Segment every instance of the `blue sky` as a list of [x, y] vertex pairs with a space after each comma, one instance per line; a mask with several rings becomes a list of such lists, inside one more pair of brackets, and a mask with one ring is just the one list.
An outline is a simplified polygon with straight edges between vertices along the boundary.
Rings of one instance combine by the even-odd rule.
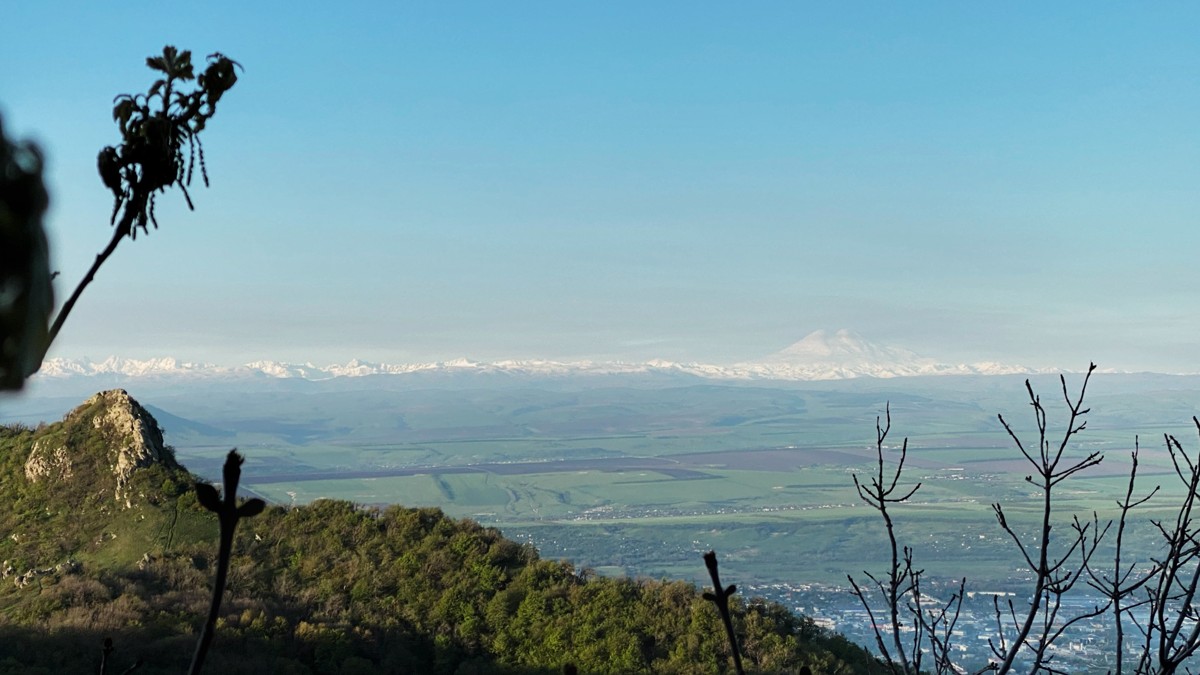
[[448, 358], [665, 359], [721, 363], [749, 360], [777, 351], [816, 329], [850, 328], [873, 340], [948, 361], [1000, 361], [1081, 369], [1090, 359], [1114, 368], [1198, 371], [1200, 308], [1196, 258], [1200, 247], [1200, 43], [1194, 35], [1200, 12], [1194, 4], [994, 3], [354, 3], [15, 3], [5, 9], [6, 38], [0, 42], [0, 106], [8, 131], [40, 141], [49, 156], [53, 206], [49, 221], [63, 299], [107, 240], [111, 200], [95, 174], [95, 153], [118, 138], [109, 115], [114, 94], [144, 90], [153, 79], [143, 60], [169, 43], [201, 55], [220, 50], [246, 67], [203, 137], [213, 187], [194, 190], [194, 214], [176, 193], [159, 199], [160, 230], [123, 244], [82, 298], [52, 356], [164, 356], [233, 364], [258, 359], [423, 361]]

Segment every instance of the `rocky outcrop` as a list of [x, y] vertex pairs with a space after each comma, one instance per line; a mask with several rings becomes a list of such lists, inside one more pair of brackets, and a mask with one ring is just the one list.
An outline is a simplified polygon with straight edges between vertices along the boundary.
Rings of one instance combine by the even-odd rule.
[[154, 417], [124, 390], [117, 389], [98, 393], [66, 416], [59, 431], [36, 439], [25, 465], [25, 477], [32, 482], [53, 482], [69, 480], [75, 475], [80, 464], [96, 458], [86, 457], [87, 449], [73, 446], [73, 439], [96, 437], [103, 439], [104, 463], [113, 475], [115, 500], [129, 509], [132, 505], [129, 486], [131, 477], [137, 469], [159, 463], [178, 468], [173, 452], [164, 445], [162, 433]]
[[[16, 588], [24, 588], [41, 577], [52, 576], [56, 578], [67, 575], [78, 573], [82, 567], [79, 562], [69, 559], [64, 562], [50, 567], [42, 568], [30, 568], [24, 573], [15, 575], [13, 581]], [[3, 578], [7, 578], [15, 572], [8, 560], [3, 562], [4, 568]]]
[[34, 442], [32, 451], [25, 465], [25, 474], [27, 479], [32, 482], [37, 482], [44, 479], [59, 480], [71, 479], [73, 472], [73, 465], [70, 454], [65, 446], [51, 447], [55, 445], [50, 439], [40, 439]]

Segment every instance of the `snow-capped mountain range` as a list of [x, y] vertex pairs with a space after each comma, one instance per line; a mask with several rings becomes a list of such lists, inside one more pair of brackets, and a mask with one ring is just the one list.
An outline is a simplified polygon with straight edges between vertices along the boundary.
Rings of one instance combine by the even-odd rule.
[[885, 378], [938, 375], [993, 375], [1043, 372], [1022, 366], [988, 362], [969, 364], [949, 364], [922, 357], [908, 350], [873, 344], [847, 329], [831, 333], [820, 329], [783, 350], [760, 360], [729, 365], [717, 365], [656, 360], [641, 362], [615, 362], [527, 360], [480, 362], [462, 359], [429, 363], [405, 364], [372, 363], [358, 360], [325, 366], [267, 361], [257, 361], [233, 367], [163, 358], [141, 360], [111, 357], [102, 361], [55, 358], [47, 360], [36, 377], [57, 380], [82, 377], [111, 376], [130, 378], [291, 378], [315, 381], [339, 378], [422, 373], [500, 373], [536, 376], [647, 374], [657, 373], [689, 375], [703, 378], [733, 380], [824, 380], [866, 377]]

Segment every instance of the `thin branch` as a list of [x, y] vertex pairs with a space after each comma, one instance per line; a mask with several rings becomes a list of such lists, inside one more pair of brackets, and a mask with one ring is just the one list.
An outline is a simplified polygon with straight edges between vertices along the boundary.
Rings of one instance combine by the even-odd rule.
[[107, 246], [97, 255], [88, 271], [56, 315], [49, 332], [48, 338], [40, 360], [44, 360], [46, 354], [61, 330], [64, 323], [84, 290], [94, 279], [97, 272], [117, 248], [122, 239], [130, 234], [135, 213], [143, 208], [137, 204], [144, 204], [145, 194], [139, 191], [135, 193], [135, 200], [140, 198], [142, 201], [135, 204], [127, 204], [120, 223], [115, 229]]
[[[1042, 495], [1040, 533], [1033, 545], [1026, 545], [1007, 520], [1000, 504], [992, 504], [998, 523], [1014, 542], [1023, 559], [1035, 576], [1028, 610], [1019, 621], [1010, 600], [1010, 612], [1016, 632], [1011, 642], [1005, 641], [1004, 630], [997, 603], [997, 624], [1000, 648], [989, 639], [994, 654], [1001, 662], [997, 669], [1001, 674], [1010, 672], [1019, 652], [1030, 647], [1034, 653], [1033, 669], [1051, 669], [1046, 654], [1050, 644], [1061, 634], [1053, 629], [1061, 604], [1061, 599], [1081, 577], [1102, 534], [1096, 532], [1093, 546], [1088, 546], [1089, 525], [1074, 518], [1073, 526], [1075, 534], [1061, 556], [1052, 559], [1049, 551], [1052, 541], [1053, 488], [1063, 480], [1103, 461], [1101, 453], [1091, 453], [1062, 470], [1058, 468], [1073, 437], [1087, 428], [1083, 418], [1089, 411], [1083, 404], [1088, 383], [1096, 365], [1091, 363], [1077, 396], [1073, 399], [1068, 391], [1065, 376], [1060, 376], [1060, 384], [1069, 415], [1065, 429], [1053, 452], [1047, 434], [1047, 413], [1028, 378], [1025, 384], [1038, 432], [1038, 451], [1036, 459], [1003, 416], [998, 416], [1002, 426], [1035, 471], [1026, 479], [1040, 488]], [[1082, 564], [1070, 570], [1065, 566], [1078, 550]], [[1040, 616], [1041, 626], [1036, 641], [1031, 636]]]
[[[927, 633], [920, 605], [920, 577], [923, 572], [914, 568], [911, 548], [899, 545], [889, 505], [908, 501], [923, 485], [919, 482], [910, 488], [901, 488], [900, 483], [907, 457], [907, 438], [902, 442], [899, 456], [889, 476], [884, 455], [885, 443], [891, 428], [890, 405], [886, 405], [883, 420], [876, 418], [876, 454], [875, 473], [866, 484], [856, 474], [851, 475], [859, 495], [884, 521], [890, 559], [887, 575], [881, 581], [868, 572], [863, 572], [874, 584], [887, 613], [886, 626], [892, 637], [886, 640], [864, 588], [848, 575], [852, 591], [867, 612], [881, 654], [893, 673], [915, 674], [921, 671], [923, 648]], [[905, 629], [910, 627], [901, 617], [902, 609], [912, 614], [911, 625], [913, 635], [910, 643], [906, 647], [903, 635]], [[905, 603], [905, 598], [912, 598], [909, 605]]]

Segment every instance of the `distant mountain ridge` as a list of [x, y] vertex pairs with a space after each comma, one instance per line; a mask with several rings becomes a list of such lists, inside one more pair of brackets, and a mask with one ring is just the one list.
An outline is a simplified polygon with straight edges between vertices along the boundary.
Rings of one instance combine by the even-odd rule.
[[52, 358], [45, 361], [37, 377], [55, 379], [106, 376], [133, 378], [270, 378], [318, 381], [339, 378], [423, 373], [490, 374], [543, 377], [639, 374], [672, 374], [724, 380], [830, 380], [866, 377], [885, 378], [939, 375], [1003, 375], [1047, 372], [1051, 369], [1034, 369], [1020, 365], [985, 362], [971, 364], [938, 362], [905, 349], [875, 344], [846, 329], [831, 333], [820, 329], [777, 353], [755, 361], [724, 365], [652, 360], [641, 362], [554, 361], [537, 359], [484, 362], [463, 358], [436, 362], [408, 364], [376, 363], [355, 359], [343, 364], [319, 366], [310, 362], [299, 364], [264, 359], [233, 367], [181, 360], [169, 357], [142, 360], [113, 357], [102, 360]]

